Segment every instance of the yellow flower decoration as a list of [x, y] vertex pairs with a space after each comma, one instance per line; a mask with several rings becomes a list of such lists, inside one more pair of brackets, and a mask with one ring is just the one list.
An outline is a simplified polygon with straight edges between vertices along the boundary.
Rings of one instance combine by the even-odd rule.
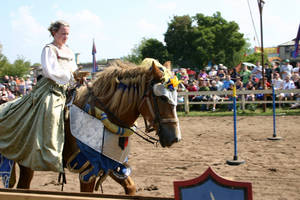
[[179, 81], [177, 77], [178, 76], [174, 76], [170, 78], [168, 82], [165, 83], [166, 88], [173, 90], [171, 89], [177, 89], [178, 85], [183, 81]]

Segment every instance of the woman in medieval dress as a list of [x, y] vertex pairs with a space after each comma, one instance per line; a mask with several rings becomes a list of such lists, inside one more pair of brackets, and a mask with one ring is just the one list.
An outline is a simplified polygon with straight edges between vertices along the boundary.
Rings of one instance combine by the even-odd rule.
[[15, 100], [7, 103], [0, 106], [0, 153], [7, 158], [13, 160], [26, 167], [39, 171], [63, 171], [62, 155], [64, 140], [64, 117], [63, 112], [66, 99], [66, 90], [69, 84], [74, 81], [74, 74], [77, 69], [74, 53], [67, 47], [66, 43], [68, 39], [69, 31], [69, 24], [63, 21], [56, 21], [50, 25], [49, 30], [53, 38], [53, 42], [45, 46], [42, 51], [41, 57], [41, 61], [43, 76], [33, 89], [31, 93]]

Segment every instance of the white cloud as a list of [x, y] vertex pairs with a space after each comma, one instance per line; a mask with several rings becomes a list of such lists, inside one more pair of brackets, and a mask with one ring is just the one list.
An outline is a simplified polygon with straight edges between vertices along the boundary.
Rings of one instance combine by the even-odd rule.
[[47, 29], [38, 23], [34, 17], [32, 16], [30, 11], [31, 7], [27, 6], [23, 6], [18, 8], [16, 12], [11, 13], [11, 19], [12, 17], [11, 23], [13, 34], [17, 35], [16, 36], [16, 39], [21, 41], [22, 43], [29, 44], [34, 43], [39, 39], [46, 35], [48, 35], [47, 33]]

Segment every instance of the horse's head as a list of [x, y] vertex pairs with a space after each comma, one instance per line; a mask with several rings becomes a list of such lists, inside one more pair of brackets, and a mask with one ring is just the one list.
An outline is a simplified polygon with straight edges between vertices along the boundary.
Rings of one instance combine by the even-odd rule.
[[[150, 132], [152, 127], [155, 129], [157, 134], [159, 137], [160, 144], [164, 147], [170, 147], [174, 143], [180, 141], [181, 137], [181, 133], [178, 119], [176, 110], [177, 102], [177, 98], [176, 83], [174, 83], [175, 78], [170, 76], [166, 76], [166, 72], [162, 72], [160, 68], [156, 66], [154, 62], [152, 62], [151, 73], [151, 80], [146, 89], [143, 98], [139, 107], [140, 112], [144, 118], [146, 126], [146, 131]], [[148, 128], [147, 122], [151, 124]]]

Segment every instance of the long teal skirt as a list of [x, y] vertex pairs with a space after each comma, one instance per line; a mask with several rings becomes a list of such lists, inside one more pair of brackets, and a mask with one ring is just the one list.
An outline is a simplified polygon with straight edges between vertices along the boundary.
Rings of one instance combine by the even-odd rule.
[[10, 102], [0, 105], [0, 153], [9, 159], [13, 160], [26, 167], [39, 171], [63, 171], [62, 155], [64, 140], [64, 117], [63, 112], [66, 100], [65, 93], [65, 86], [60, 86], [50, 79], [42, 78], [33, 89], [31, 93], [27, 95]]

